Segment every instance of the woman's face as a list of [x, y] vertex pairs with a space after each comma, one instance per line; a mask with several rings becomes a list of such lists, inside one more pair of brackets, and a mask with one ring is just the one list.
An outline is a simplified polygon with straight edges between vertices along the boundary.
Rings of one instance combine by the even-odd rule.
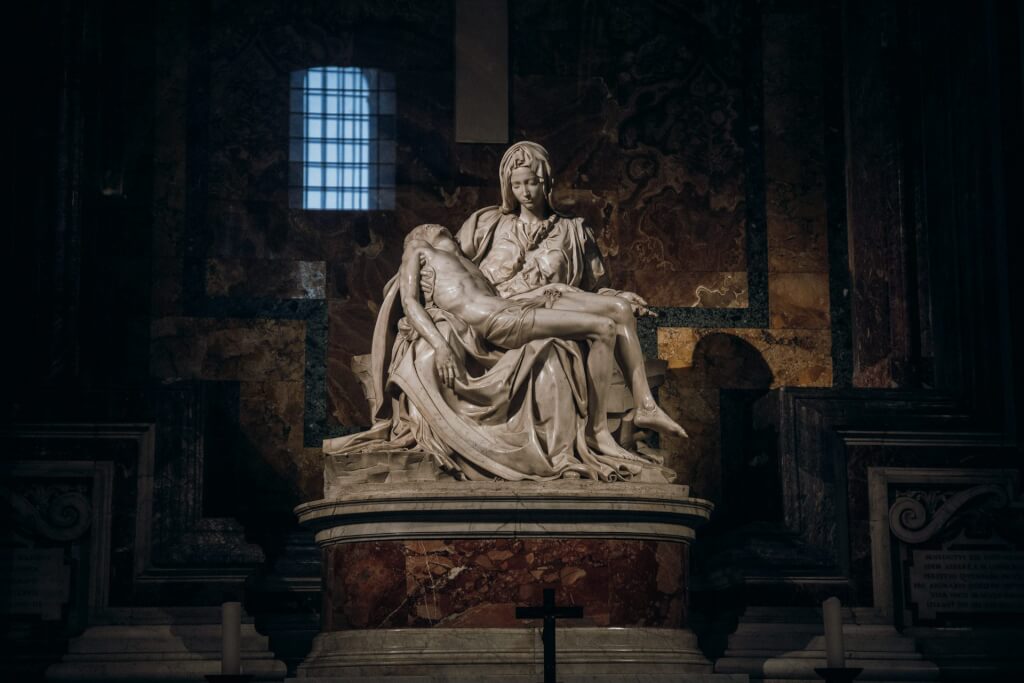
[[544, 212], [547, 207], [544, 192], [543, 182], [537, 176], [531, 168], [524, 166], [520, 166], [513, 170], [510, 180], [511, 188], [514, 196], [521, 206], [536, 214]]

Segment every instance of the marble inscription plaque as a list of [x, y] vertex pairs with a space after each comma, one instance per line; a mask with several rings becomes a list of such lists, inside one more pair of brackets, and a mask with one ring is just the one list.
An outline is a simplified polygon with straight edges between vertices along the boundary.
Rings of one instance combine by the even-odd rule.
[[916, 604], [918, 617], [922, 619], [935, 619], [938, 614], [971, 614], [1024, 612], [1024, 552], [992, 551], [914, 550], [912, 554], [912, 565], [909, 570], [911, 602]]
[[17, 548], [8, 552], [6, 560], [0, 564], [0, 579], [7, 587], [7, 599], [4, 611], [9, 614], [36, 615], [46, 620], [60, 620], [62, 608], [69, 598], [69, 569], [64, 563], [64, 550], [60, 548], [36, 549]]

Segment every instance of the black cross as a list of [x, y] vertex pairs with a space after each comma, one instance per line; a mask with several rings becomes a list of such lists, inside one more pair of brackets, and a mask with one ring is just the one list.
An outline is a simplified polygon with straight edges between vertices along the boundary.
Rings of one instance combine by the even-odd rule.
[[542, 641], [544, 646], [544, 683], [556, 683], [555, 636], [557, 618], [583, 618], [583, 610], [582, 606], [555, 606], [555, 589], [543, 589], [543, 605], [531, 607], [516, 607], [516, 619], [536, 619], [543, 618], [544, 622]]

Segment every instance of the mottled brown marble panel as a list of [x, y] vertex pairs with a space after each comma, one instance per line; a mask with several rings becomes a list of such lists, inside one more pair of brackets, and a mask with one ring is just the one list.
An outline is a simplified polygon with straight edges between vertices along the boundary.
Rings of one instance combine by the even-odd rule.
[[774, 273], [769, 278], [769, 293], [771, 329], [828, 329], [830, 325], [829, 312], [829, 279], [827, 273]]
[[811, 272], [824, 273], [828, 271], [825, 190], [823, 99], [824, 78], [822, 70], [823, 48], [821, 37], [821, 18], [813, 3], [806, 3], [787, 11], [768, 11], [763, 15], [764, 131], [764, 140], [769, 268], [771, 272]]
[[652, 268], [625, 273], [623, 281], [615, 283], [616, 288], [644, 293], [645, 297], [652, 306], [729, 308], [743, 308], [749, 305], [747, 272], [672, 272]]
[[900, 35], [901, 12], [889, 10], [887, 3], [876, 1], [851, 4], [844, 17], [849, 40], [844, 40], [846, 72], [847, 206], [853, 345], [853, 385], [861, 387], [899, 387], [907, 378], [903, 376], [911, 350], [914, 321], [908, 298], [911, 288], [907, 266], [913, 247], [913, 225], [904, 221], [911, 214], [905, 193], [911, 179], [906, 176], [902, 132], [901, 108], [907, 106], [901, 94], [907, 87], [898, 74], [900, 62], [886, 44]]
[[250, 298], [301, 299], [324, 299], [326, 290], [326, 264], [322, 261], [306, 261], [251, 259], [207, 259], [206, 290], [208, 295]]
[[285, 488], [295, 502], [319, 498], [322, 494], [323, 453], [319, 448], [304, 448], [303, 418], [305, 405], [304, 382], [294, 381], [244, 381], [239, 383], [239, 426], [245, 445], [240, 448], [252, 448], [259, 454], [259, 458], [246, 458], [243, 465], [256, 481], [266, 481], [266, 477], [272, 478], [274, 488]]
[[688, 431], [689, 439], [662, 437], [661, 446], [671, 454], [666, 464], [676, 470], [679, 480], [689, 483], [695, 495], [719, 502], [722, 489], [722, 415], [720, 397], [722, 389], [765, 390], [780, 386], [831, 386], [831, 332], [827, 329], [794, 329], [780, 330], [659, 328], [659, 356], [669, 362], [665, 383], [659, 390], [660, 405]]
[[161, 318], [151, 323], [151, 374], [162, 379], [246, 380], [258, 378], [265, 380], [303, 380], [305, 348], [305, 323], [300, 321], [179, 318]]
[[562, 626], [639, 626], [680, 628], [685, 624], [687, 552], [683, 544], [648, 541], [559, 539], [498, 539], [356, 543], [331, 546], [324, 550], [328, 569], [325, 593], [324, 629], [427, 627], [508, 627], [529, 623], [515, 619], [515, 607], [540, 604], [543, 588], [555, 588], [557, 604], [584, 606], [584, 619], [563, 622]]
[[303, 385], [301, 381], [283, 381], [271, 382], [262, 381], [258, 382], [240, 382], [239, 397], [240, 424], [254, 442], [271, 446], [275, 445], [280, 446], [301, 449], [304, 404]]
[[327, 360], [327, 387], [332, 415], [340, 424], [370, 424], [369, 407], [361, 384], [351, 366], [353, 356], [370, 353], [372, 343], [372, 334], [377, 308], [373, 301], [331, 301], [328, 308], [329, 322], [329, 342]]
[[[658, 333], [659, 357], [668, 361], [670, 368], [687, 368], [698, 371], [709, 369], [722, 378], [731, 377], [735, 380], [730, 386], [747, 386], [742, 378], [754, 360], [764, 365], [770, 373], [765, 388], [784, 386], [827, 386], [831, 385], [830, 334], [828, 330], [798, 329], [775, 329], [771, 330], [729, 329], [725, 330], [678, 328], [659, 328]], [[732, 354], [716, 340], [730, 337], [742, 348]]]

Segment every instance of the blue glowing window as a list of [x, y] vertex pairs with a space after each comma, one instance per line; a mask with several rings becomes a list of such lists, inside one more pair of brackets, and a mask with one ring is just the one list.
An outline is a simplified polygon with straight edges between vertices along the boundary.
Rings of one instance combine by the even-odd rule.
[[291, 207], [315, 210], [386, 210], [394, 208], [395, 144], [395, 92], [393, 75], [376, 69], [349, 67], [317, 67], [291, 72], [290, 156], [289, 202]]

